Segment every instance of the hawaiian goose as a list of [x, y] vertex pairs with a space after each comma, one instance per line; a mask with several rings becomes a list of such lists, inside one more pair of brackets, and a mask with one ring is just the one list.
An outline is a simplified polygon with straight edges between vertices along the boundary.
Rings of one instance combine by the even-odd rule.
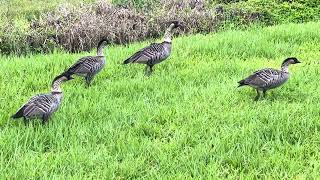
[[290, 64], [296, 64], [301, 62], [298, 59], [294, 57], [290, 57], [290, 58], [285, 59], [283, 63], [282, 62], [281, 70], [278, 70], [270, 68], [263, 69], [255, 72], [253, 74], [246, 78], [238, 82], [239, 84], [238, 88], [239, 87], [248, 85], [256, 89], [257, 93], [255, 100], [258, 100], [260, 97], [260, 91], [262, 91], [264, 96], [266, 95], [266, 91], [280, 86], [286, 82], [289, 78], [290, 73], [289, 75], [288, 69]]
[[102, 40], [98, 43], [97, 50], [97, 56], [89, 56], [83, 57], [81, 58], [66, 71], [67, 74], [71, 74], [71, 75], [75, 74], [81, 76], [83, 76], [85, 79], [87, 86], [90, 86], [91, 82], [96, 74], [100, 72], [104, 66], [105, 64], [105, 57], [103, 53], [103, 48], [106, 46], [107, 42], [106, 40]]
[[11, 117], [15, 119], [23, 117], [24, 119], [25, 124], [27, 124], [28, 120], [29, 119], [36, 118], [40, 118], [42, 119], [42, 123], [45, 124], [53, 113], [57, 110], [61, 103], [62, 96], [62, 92], [60, 88], [60, 84], [65, 81], [71, 80], [72, 78], [71, 76], [64, 73], [60, 75], [56, 77], [55, 77], [52, 83], [52, 88], [51, 93], [47, 94], [39, 94], [35, 96], [34, 96], [25, 104]]
[[164, 41], [161, 43], [153, 43], [146, 47], [140, 50], [127, 59], [125, 60], [123, 64], [135, 63], [146, 64], [145, 73], [145, 75], [150, 76], [153, 70], [154, 69], [152, 69], [154, 65], [163, 61], [169, 57], [171, 53], [171, 49], [173, 32], [172, 32], [174, 28], [180, 27], [182, 26], [180, 22], [176, 21], [175, 21], [173, 22], [172, 22], [168, 29], [166, 31], [164, 37]]

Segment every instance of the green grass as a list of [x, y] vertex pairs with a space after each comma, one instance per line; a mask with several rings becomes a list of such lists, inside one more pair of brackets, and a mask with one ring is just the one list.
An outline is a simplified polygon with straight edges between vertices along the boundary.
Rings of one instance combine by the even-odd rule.
[[[237, 178], [315, 178], [320, 176], [320, 84], [319, 80], [320, 34], [320, 22], [301, 24], [290, 24], [265, 28], [253, 28], [247, 31], [228, 31], [216, 34], [194, 36], [177, 38], [173, 40], [173, 54], [168, 60], [156, 66], [154, 74], [148, 78], [143, 76], [144, 66], [136, 64], [125, 66], [121, 65], [122, 61], [131, 54], [148, 43], [146, 42], [104, 49], [108, 59], [105, 68], [94, 80], [92, 88], [86, 89], [83, 79], [78, 78], [63, 85], [64, 97], [62, 105], [46, 126], [42, 126], [40, 120], [35, 120], [26, 127], [21, 120], [14, 121], [9, 118], [17, 109], [33, 95], [50, 91], [51, 80], [80, 57], [94, 53], [70, 54], [58, 52], [50, 55], [35, 55], [28, 57], [1, 57], [0, 70], [0, 120], [0, 176], [19, 179], [28, 177], [49, 178], [115, 178], [119, 179], [138, 178], [180, 179], [196, 177]], [[260, 101], [254, 103], [255, 91], [249, 88], [237, 88], [237, 81], [245, 77], [257, 69], [268, 67], [278, 68], [284, 59], [294, 55], [304, 63], [290, 67], [291, 79], [282, 87], [269, 92], [267, 97]]]
[[76, 0], [2, 0], [0, 3], [0, 17], [4, 18], [15, 19], [26, 19], [31, 20], [39, 16], [40, 13], [45, 13], [49, 11], [53, 10], [63, 3], [77, 5], [79, 5], [83, 3], [87, 3], [94, 2], [94, 0], [83, 0], [80, 2]]

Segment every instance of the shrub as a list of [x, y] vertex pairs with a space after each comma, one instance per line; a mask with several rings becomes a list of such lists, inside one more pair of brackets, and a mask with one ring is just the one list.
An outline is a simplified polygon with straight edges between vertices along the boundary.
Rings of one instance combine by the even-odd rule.
[[160, 4], [159, 1], [160, 0], [152, 0], [154, 1], [146, 0], [112, 0], [112, 4], [116, 6], [121, 7], [140, 10], [151, 10]]
[[33, 30], [36, 32], [40, 29], [51, 33], [46, 33], [47, 38], [51, 38], [57, 44], [67, 50], [73, 52], [78, 51], [89, 50], [96, 45], [96, 44], [101, 38], [105, 38], [111, 42], [121, 44], [142, 39], [147, 32], [147, 18], [133, 10], [122, 8], [116, 8], [104, 2], [82, 6], [78, 8], [68, 5], [61, 5], [56, 11], [44, 15], [37, 21], [33, 22], [34, 26]]
[[[162, 35], [171, 20], [179, 20], [184, 23], [184, 27], [178, 34], [199, 33], [206, 33], [215, 31], [230, 26], [241, 28], [246, 27], [253, 23], [261, 23], [267, 25], [283, 22], [298, 22], [318, 20], [320, 16], [320, 5], [314, 0], [309, 0], [305, 1], [301, 0], [295, 1], [275, 0], [271, 1], [261, 0], [218, 1], [206, 0], [158, 0], [154, 1], [140, 0], [113, 0], [113, 5], [104, 1], [100, 1], [93, 3], [77, 5], [65, 4], [61, 4], [55, 9], [46, 13], [42, 12], [30, 20], [23, 19], [8, 21], [1, 21], [0, 36], [0, 53], [5, 54], [15, 53], [20, 54], [31, 52], [49, 52], [56, 48], [61, 48], [71, 52], [84, 51], [92, 49], [101, 38], [105, 38], [113, 43], [120, 44], [144, 40], [148, 38], [156, 38]], [[28, 13], [28, 18], [31, 17], [32, 13]]]
[[[249, 24], [252, 19], [249, 12], [234, 13], [240, 11], [233, 9], [225, 13], [224, 7], [212, 8], [207, 8], [204, 1], [172, 1], [162, 1], [163, 7], [146, 14], [134, 9], [130, 9], [118, 6], [113, 6], [103, 1], [92, 4], [77, 6], [73, 6], [69, 4], [62, 4], [55, 10], [51, 12], [43, 14], [37, 19], [32, 21], [29, 27], [20, 32], [19, 28], [13, 30], [14, 25], [10, 25], [5, 31], [2, 45], [0, 47], [2, 53], [12, 52], [19, 54], [26, 52], [49, 52], [56, 48], [62, 48], [71, 52], [84, 51], [92, 49], [101, 38], [105, 38], [113, 43], [122, 44], [134, 41], [144, 40], [147, 38], [156, 38], [163, 34], [168, 25], [168, 22], [172, 20], [179, 20], [184, 22], [185, 27], [181, 33], [205, 33], [217, 30], [230, 16], [242, 16], [238, 19], [247, 18]], [[14, 36], [9, 32], [15, 32]]]

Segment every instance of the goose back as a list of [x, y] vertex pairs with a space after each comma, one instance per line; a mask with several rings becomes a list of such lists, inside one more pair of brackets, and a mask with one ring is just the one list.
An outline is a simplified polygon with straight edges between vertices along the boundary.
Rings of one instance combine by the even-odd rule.
[[248, 85], [254, 88], [261, 90], [266, 90], [275, 88], [280, 86], [285, 83], [288, 79], [289, 77], [289, 73], [288, 73], [278, 70], [270, 68], [266, 68], [255, 72], [244, 80], [244, 84]]
[[13, 117], [14, 118], [18, 118], [22, 117], [29, 118], [41, 118], [44, 116], [49, 116], [57, 110], [61, 103], [62, 93], [57, 93], [59, 94], [41, 94], [34, 96], [25, 104], [21, 107]]
[[102, 70], [105, 64], [105, 57], [103, 56], [88, 56], [80, 59], [67, 70], [68, 73], [75, 74], [82, 76], [86, 76], [88, 74], [95, 74]]
[[171, 53], [171, 43], [169, 42], [164, 42], [160, 43], [153, 43], [137, 52], [126, 60], [125, 62], [124, 60], [124, 64], [131, 63], [138, 63], [152, 65], [159, 63], [163, 61], [169, 57]]

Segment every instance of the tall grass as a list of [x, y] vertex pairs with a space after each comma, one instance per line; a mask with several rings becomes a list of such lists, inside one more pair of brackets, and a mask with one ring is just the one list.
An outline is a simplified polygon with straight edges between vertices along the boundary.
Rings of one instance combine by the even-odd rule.
[[[121, 66], [123, 59], [150, 42], [110, 47], [105, 50], [107, 57], [106, 67], [95, 79], [91, 88], [86, 89], [83, 80], [79, 78], [63, 85], [64, 97], [62, 105], [45, 127], [38, 121], [34, 121], [26, 128], [22, 121], [12, 121], [8, 117], [32, 95], [49, 91], [49, 85], [54, 76], [62, 71], [79, 58], [92, 53], [71, 54], [58, 52], [48, 55], [36, 55], [28, 57], [2, 57], [0, 68], [0, 161], [0, 177], [7, 178], [93, 178], [115, 178], [119, 179], [140, 178], [190, 178], [194, 177], [239, 178], [315, 178], [320, 176], [320, 135], [319, 131], [320, 125], [319, 56], [320, 23], [290, 24], [265, 28], [256, 28], [246, 31], [229, 31], [216, 34], [188, 36], [174, 39], [172, 56], [166, 61], [156, 66], [154, 74], [148, 78], [143, 76], [143, 66], [137, 65]], [[290, 67], [291, 79], [283, 87], [269, 92], [268, 96], [261, 101], [253, 102], [255, 92], [249, 88], [236, 88], [238, 80], [263, 67], [279, 68], [283, 59], [294, 55], [304, 63]]]

